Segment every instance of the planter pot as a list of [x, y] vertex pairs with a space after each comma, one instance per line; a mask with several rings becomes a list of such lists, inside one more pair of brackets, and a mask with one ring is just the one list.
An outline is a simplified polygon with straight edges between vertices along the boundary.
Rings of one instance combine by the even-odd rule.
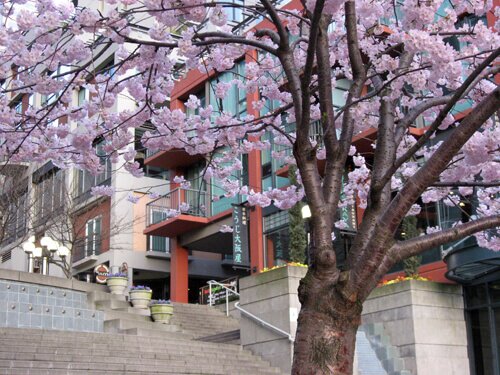
[[130, 290], [129, 293], [129, 298], [134, 308], [145, 309], [147, 309], [149, 305], [152, 295], [152, 291], [142, 290]]
[[150, 306], [151, 314], [152, 319], [156, 322], [166, 324], [168, 324], [173, 314], [173, 305], [166, 304], [164, 305], [154, 305]]
[[107, 282], [107, 284], [112, 294], [114, 294], [123, 295], [128, 285], [128, 279], [125, 277], [108, 277]]

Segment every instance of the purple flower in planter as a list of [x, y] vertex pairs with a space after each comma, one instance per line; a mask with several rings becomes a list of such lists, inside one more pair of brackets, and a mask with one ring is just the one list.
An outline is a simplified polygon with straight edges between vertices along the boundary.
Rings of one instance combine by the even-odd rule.
[[136, 286], [132, 286], [130, 289], [130, 291], [151, 291], [151, 288], [147, 287], [149, 286], [138, 285]]
[[114, 273], [108, 274], [108, 278], [117, 277], [127, 278], [127, 274], [119, 272], [118, 273]]

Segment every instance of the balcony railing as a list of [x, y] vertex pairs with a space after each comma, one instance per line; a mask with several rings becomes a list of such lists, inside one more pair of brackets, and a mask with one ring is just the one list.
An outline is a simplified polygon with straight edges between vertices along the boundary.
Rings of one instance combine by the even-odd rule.
[[145, 152], [146, 158], [152, 157], [153, 156], [163, 151], [161, 150], [152, 150], [148, 148], [146, 148]]
[[176, 216], [177, 212], [187, 215], [199, 217], [210, 217], [210, 201], [208, 192], [192, 189], [176, 188], [163, 196], [147, 204], [147, 226], [152, 225]]
[[76, 241], [73, 247], [72, 254], [72, 259], [73, 263], [77, 262], [83, 259], [91, 256], [95, 256], [101, 254], [101, 241], [102, 241], [101, 237], [96, 235], [96, 236], [87, 238], [80, 240]]

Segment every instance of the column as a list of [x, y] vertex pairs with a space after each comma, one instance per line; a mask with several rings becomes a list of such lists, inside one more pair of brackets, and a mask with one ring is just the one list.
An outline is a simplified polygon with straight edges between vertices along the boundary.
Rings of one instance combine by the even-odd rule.
[[171, 301], [176, 302], [188, 303], [188, 250], [178, 245], [177, 239], [171, 239], [172, 247], [171, 255], [170, 288], [170, 297]]
[[[264, 267], [264, 250], [263, 219], [262, 208], [257, 206], [250, 209], [249, 222], [249, 239], [250, 253], [251, 273], [260, 272]], [[261, 155], [260, 151], [253, 150], [248, 156], [248, 162], [249, 184], [255, 191], [262, 191], [262, 174]], [[253, 108], [251, 103], [255, 101], [259, 100], [259, 94], [257, 90], [253, 92], [247, 92], [247, 113], [259, 118], [260, 113]], [[256, 61], [257, 55], [257, 51], [251, 51], [246, 54], [245, 58], [246, 62]], [[250, 141], [259, 139], [254, 137], [249, 137]]]

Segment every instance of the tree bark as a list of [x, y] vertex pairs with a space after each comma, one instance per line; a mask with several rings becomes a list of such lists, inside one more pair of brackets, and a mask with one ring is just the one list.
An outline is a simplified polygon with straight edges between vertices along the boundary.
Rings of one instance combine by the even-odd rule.
[[294, 351], [294, 361], [291, 375], [318, 375], [322, 374], [351, 375], [353, 370], [353, 364], [356, 334], [361, 318], [362, 305], [359, 301], [353, 302], [345, 300], [337, 290], [338, 284], [334, 284], [331, 279], [319, 278], [315, 269], [310, 268], [305, 278], [301, 281], [299, 289], [299, 298], [302, 305], [298, 320], [298, 327], [295, 340]]

